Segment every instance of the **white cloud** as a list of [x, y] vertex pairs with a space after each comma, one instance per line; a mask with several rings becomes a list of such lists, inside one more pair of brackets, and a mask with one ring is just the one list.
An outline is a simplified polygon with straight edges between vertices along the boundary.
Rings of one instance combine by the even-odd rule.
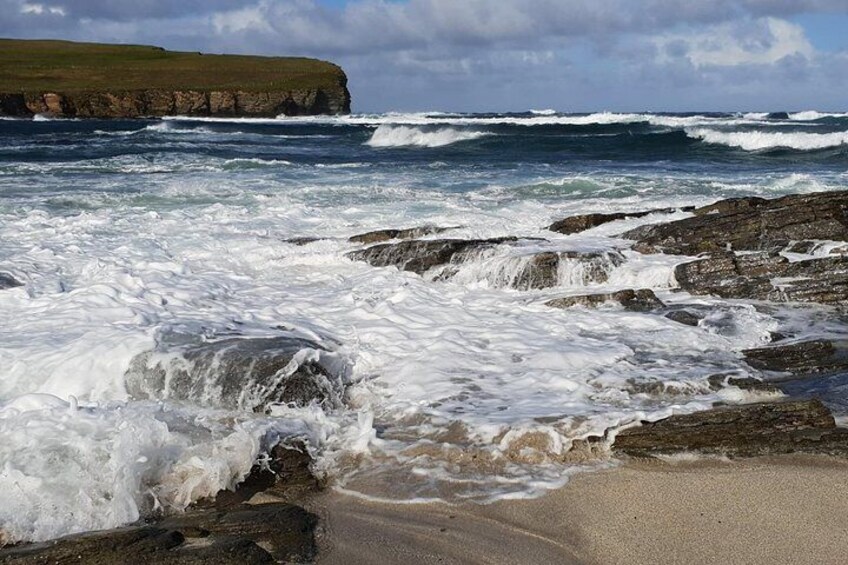
[[743, 23], [723, 24], [694, 33], [665, 35], [654, 40], [657, 45], [660, 59], [667, 61], [681, 56], [687, 59], [696, 67], [725, 67], [747, 65], [772, 65], [788, 57], [801, 56], [810, 59], [814, 57], [815, 50], [807, 38], [802, 27], [787, 21], [775, 18], [762, 18], [757, 20]]
[[41, 15], [48, 14], [52, 15], [65, 16], [66, 14], [65, 10], [61, 7], [57, 6], [47, 6], [43, 4], [31, 3], [22, 3], [20, 10], [20, 14], [37, 15]]

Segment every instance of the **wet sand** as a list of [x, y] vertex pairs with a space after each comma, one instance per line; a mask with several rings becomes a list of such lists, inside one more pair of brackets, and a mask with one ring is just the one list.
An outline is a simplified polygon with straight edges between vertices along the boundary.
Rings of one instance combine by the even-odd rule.
[[827, 458], [794, 456], [741, 462], [629, 463], [615, 469], [578, 475], [563, 488], [535, 500], [504, 501], [489, 505], [464, 504], [460, 505], [435, 504], [411, 505], [376, 503], [331, 491], [315, 499], [309, 508], [324, 517], [319, 563], [352, 565], [390, 563], [413, 564], [590, 563], [606, 564], [663, 563], [804, 563], [833, 564], [848, 562], [848, 461]]

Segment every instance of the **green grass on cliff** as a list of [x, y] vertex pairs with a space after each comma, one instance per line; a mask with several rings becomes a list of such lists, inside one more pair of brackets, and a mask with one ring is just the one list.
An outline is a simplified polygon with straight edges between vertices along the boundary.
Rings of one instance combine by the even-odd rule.
[[20, 40], [0, 39], [0, 92], [78, 92], [108, 90], [115, 91], [151, 89], [212, 91], [219, 90], [272, 91], [336, 86], [344, 72], [336, 65], [315, 59], [204, 54], [168, 51], [152, 46], [98, 44], [48, 40]]

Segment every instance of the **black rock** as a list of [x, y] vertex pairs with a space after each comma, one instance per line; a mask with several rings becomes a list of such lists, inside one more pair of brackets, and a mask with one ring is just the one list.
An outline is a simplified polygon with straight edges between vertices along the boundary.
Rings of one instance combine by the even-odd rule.
[[306, 236], [304, 237], [300, 237], [290, 238], [283, 240], [286, 243], [299, 246], [304, 246], [322, 240], [322, 238], [316, 237], [310, 237]]
[[546, 305], [556, 308], [566, 308], [577, 305], [595, 307], [606, 302], [619, 302], [626, 310], [638, 312], [649, 312], [663, 307], [664, 303], [649, 289], [636, 290], [628, 289], [607, 293], [563, 297], [546, 302]]
[[747, 363], [758, 370], [790, 373], [796, 376], [803, 375], [811, 375], [848, 370], [848, 342], [835, 341], [821, 339], [776, 346], [744, 350], [743, 354]]
[[703, 317], [691, 312], [687, 310], [682, 309], [672, 311], [665, 314], [665, 317], [673, 321], [686, 325], [695, 327], [698, 326], [700, 321]]
[[724, 298], [784, 301], [813, 302], [827, 304], [841, 304], [848, 301], [848, 257], [836, 256], [792, 262], [775, 252], [765, 252], [742, 254], [725, 252], [715, 253], [704, 259], [679, 265], [675, 268], [675, 276], [681, 288], [693, 294], [711, 294]]
[[[166, 336], [159, 344], [156, 350], [137, 355], [132, 361], [125, 377], [128, 391], [133, 399], [158, 399], [187, 400], [199, 405], [260, 411], [275, 403], [291, 403], [305, 405], [315, 401], [327, 407], [341, 406], [346, 377], [328, 364], [322, 363], [322, 356], [327, 352], [323, 346], [310, 340], [287, 336], [267, 338], [231, 338], [204, 343], [173, 344]], [[294, 357], [304, 349], [308, 355], [299, 363]]]
[[0, 290], [3, 290], [18, 287], [24, 286], [24, 285], [8, 273], [0, 272]]
[[373, 231], [349, 237], [349, 241], [357, 243], [368, 244], [378, 243], [397, 239], [401, 240], [416, 239], [428, 235], [436, 234], [459, 228], [453, 227], [421, 226], [420, 227], [401, 229], [386, 229]]
[[315, 530], [319, 518], [301, 508], [284, 502], [258, 505], [239, 505], [226, 510], [212, 508], [195, 510], [163, 520], [154, 526], [135, 526], [71, 536], [43, 543], [31, 544], [0, 550], [0, 564], [35, 565], [82, 563], [92, 565], [134, 565], [143, 563], [157, 565], [207, 564], [216, 565], [246, 565], [283, 562], [309, 562], [316, 556]]
[[599, 213], [583, 214], [570, 217], [558, 221], [550, 225], [547, 229], [556, 232], [564, 234], [571, 234], [580, 232], [614, 221], [630, 218], [639, 218], [656, 213], [673, 213], [679, 211], [693, 211], [695, 207], [684, 207], [682, 208], [671, 208], [657, 209], [645, 211], [609, 213]]
[[686, 415], [676, 415], [653, 423], [643, 422], [641, 426], [626, 429], [616, 435], [613, 446], [615, 452], [642, 457], [688, 452], [723, 455], [735, 457], [760, 456], [793, 453], [811, 453], [844, 456], [848, 455], [848, 429], [837, 428], [833, 417], [827, 408], [817, 400], [776, 402], [722, 407]]
[[491, 239], [463, 240], [459, 239], [424, 240], [417, 240], [375, 245], [348, 253], [347, 257], [353, 260], [366, 262], [377, 267], [394, 266], [402, 270], [423, 274], [432, 268], [449, 264], [459, 253], [479, 252], [507, 242], [515, 242], [517, 238], [495, 238]]
[[790, 118], [788, 112], [772, 112], [767, 114], [766, 119], [771, 120], [789, 120]]
[[792, 241], [809, 240], [825, 240], [848, 241], [848, 190], [798, 195], [792, 195], [772, 200], [749, 198], [727, 200], [696, 210], [696, 216], [673, 222], [640, 227], [625, 233], [621, 237], [636, 240], [635, 250], [645, 253], [661, 252], [684, 255], [696, 255], [700, 253], [730, 250], [749, 250], [754, 251], [782, 249]]

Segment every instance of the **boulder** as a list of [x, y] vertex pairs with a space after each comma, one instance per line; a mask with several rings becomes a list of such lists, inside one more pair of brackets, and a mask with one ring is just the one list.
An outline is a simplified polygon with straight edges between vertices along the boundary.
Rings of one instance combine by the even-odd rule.
[[618, 433], [613, 444], [614, 452], [640, 457], [648, 457], [688, 452], [736, 457], [759, 456], [793, 453], [809, 453], [848, 456], [848, 429], [838, 428], [829, 410], [818, 400], [803, 401], [774, 402], [722, 407], [686, 415], [677, 415], [652, 423], [646, 422]]
[[594, 213], [577, 215], [560, 220], [550, 225], [547, 229], [549, 230], [567, 235], [580, 232], [614, 221], [630, 218], [638, 218], [657, 213], [665, 213], [669, 214], [679, 211], [692, 211], [695, 207], [684, 207], [682, 208], [669, 208], [632, 212], [602, 213]]
[[275, 403], [292, 403], [304, 406], [314, 401], [328, 408], [341, 406], [346, 383], [343, 371], [335, 367], [334, 355], [316, 342], [292, 336], [261, 338], [234, 337], [210, 342], [179, 343], [179, 339], [166, 335], [160, 341], [155, 350], [139, 354], [131, 362], [125, 376], [127, 390], [133, 399], [165, 399], [187, 401], [200, 405], [245, 410], [263, 411]]
[[378, 230], [356, 235], [349, 238], [349, 242], [367, 244], [379, 243], [392, 240], [401, 240], [416, 239], [424, 236], [442, 233], [457, 228], [453, 227], [421, 226], [420, 227], [401, 229], [388, 229]]
[[677, 310], [674, 310], [665, 314], [666, 318], [679, 323], [682, 324], [695, 327], [699, 325], [701, 319], [703, 319], [703, 316], [684, 309]]
[[809, 194], [793, 195], [771, 200], [752, 198], [726, 200], [697, 210], [694, 217], [663, 224], [643, 226], [622, 234], [624, 238], [636, 240], [634, 249], [643, 253], [655, 253], [660, 252], [683, 255], [696, 255], [703, 252], [731, 250], [750, 250], [755, 251], [783, 249], [790, 241], [811, 240], [848, 241], [848, 190]]
[[24, 286], [23, 284], [8, 273], [0, 272], [0, 290], [2, 290]]
[[421, 275], [434, 267], [447, 265], [461, 253], [479, 252], [507, 242], [515, 242], [517, 238], [495, 238], [464, 240], [458, 239], [416, 240], [374, 245], [366, 248], [349, 252], [346, 257], [356, 261], [364, 261], [376, 267], [394, 266], [401, 270], [410, 271]]
[[607, 302], [616, 302], [623, 306], [626, 310], [638, 312], [646, 312], [662, 308], [664, 304], [651, 289], [642, 289], [636, 290], [629, 289], [606, 293], [581, 295], [558, 298], [544, 303], [555, 308], [565, 308], [576, 306], [596, 307]]

